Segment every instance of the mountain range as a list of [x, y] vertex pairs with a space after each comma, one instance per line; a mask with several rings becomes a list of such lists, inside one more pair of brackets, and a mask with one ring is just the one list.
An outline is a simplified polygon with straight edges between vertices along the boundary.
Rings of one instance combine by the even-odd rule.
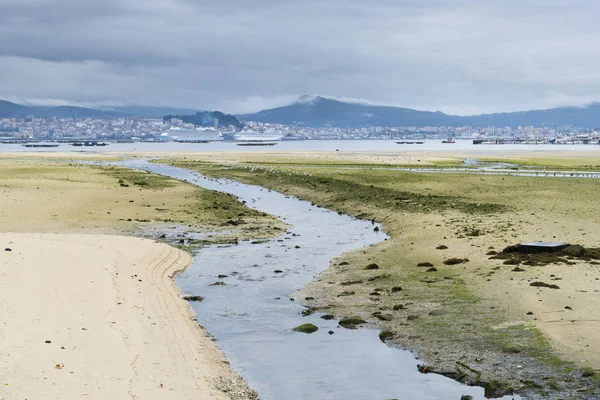
[[[302, 96], [292, 104], [249, 114], [235, 115], [240, 120], [320, 128], [330, 127], [349, 128], [357, 128], [369, 126], [447, 126], [451, 127], [464, 126], [481, 127], [494, 126], [498, 127], [537, 126], [568, 126], [594, 128], [600, 128], [600, 103], [592, 103], [584, 107], [562, 107], [550, 109], [465, 116], [450, 115], [440, 112], [421, 111], [407, 108], [384, 106], [342, 101], [322, 96]], [[190, 121], [206, 119], [206, 112], [192, 109], [159, 107], [137, 106], [114, 107], [110, 109], [96, 109], [72, 106], [26, 106], [6, 101], [0, 100], [0, 118], [21, 117], [32, 115], [38, 117], [49, 118], [54, 116], [62, 118], [114, 118], [138, 116], [149, 118], [161, 118], [174, 115], [184, 118], [188, 116]], [[237, 126], [233, 116], [221, 113], [218, 117], [222, 123], [230, 119]], [[209, 117], [214, 118], [214, 113]]]
[[136, 116], [148, 118], [161, 118], [168, 114], [195, 114], [198, 110], [182, 108], [153, 107], [149, 106], [134, 106], [112, 107], [109, 109], [97, 109], [74, 106], [29, 106], [21, 105], [0, 99], [0, 118], [24, 118], [30, 115], [40, 118], [49, 118], [53, 117], [64, 118], [102, 118], [111, 119], [125, 117], [132, 117]]
[[302, 96], [295, 102], [289, 105], [238, 116], [242, 121], [252, 121], [311, 127], [325, 127], [358, 128], [368, 126], [449, 126], [453, 127], [464, 126], [482, 127], [493, 126], [499, 127], [536, 126], [571, 126], [595, 128], [600, 126], [600, 103], [593, 103], [585, 107], [561, 107], [552, 109], [464, 116], [451, 115], [440, 112], [421, 111], [402, 107], [370, 105], [352, 102], [346, 102], [330, 98], [318, 96]]

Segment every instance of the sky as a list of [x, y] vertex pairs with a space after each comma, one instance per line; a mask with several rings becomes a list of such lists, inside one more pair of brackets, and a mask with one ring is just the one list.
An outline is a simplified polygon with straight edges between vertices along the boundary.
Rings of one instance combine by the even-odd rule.
[[600, 2], [591, 0], [184, 0], [0, 0], [0, 98], [25, 104], [103, 106], [135, 104], [182, 107], [242, 113], [289, 104], [303, 94], [318, 95], [464, 115], [585, 104], [600, 100]]

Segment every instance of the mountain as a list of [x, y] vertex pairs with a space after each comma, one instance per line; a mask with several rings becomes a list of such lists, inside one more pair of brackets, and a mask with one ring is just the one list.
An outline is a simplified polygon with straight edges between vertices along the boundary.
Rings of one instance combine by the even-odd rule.
[[191, 115], [168, 115], [163, 117], [163, 120], [169, 120], [173, 118], [181, 119], [186, 123], [190, 123], [199, 126], [213, 126], [216, 120], [218, 120], [218, 126], [227, 126], [232, 125], [236, 127], [236, 129], [240, 130], [245, 126], [233, 115], [227, 114], [217, 111], [212, 112], [208, 111], [201, 111]]
[[466, 121], [466, 125], [482, 127], [491, 126], [503, 127], [508, 126], [514, 127], [521, 126], [569, 126], [593, 128], [600, 128], [600, 103], [595, 102], [583, 107], [562, 107], [544, 110], [538, 110], [504, 113], [485, 114], [476, 116], [460, 117], [460, 121]]
[[464, 126], [482, 127], [493, 126], [502, 127], [509, 126], [513, 127], [522, 126], [559, 126], [568, 125], [580, 127], [600, 127], [600, 103], [593, 103], [585, 107], [564, 107], [551, 109], [504, 113], [487, 114], [471, 116], [458, 116], [445, 114], [441, 112], [418, 111], [413, 109], [388, 106], [369, 105], [365, 104], [345, 102], [320, 96], [302, 96], [294, 103], [286, 106], [265, 110], [252, 114], [238, 115], [242, 121], [252, 121], [312, 127], [325, 127], [358, 128], [368, 126]]
[[290, 105], [239, 116], [242, 120], [314, 127], [332, 127], [353, 128], [367, 126], [429, 126], [448, 125], [455, 117], [439, 112], [429, 112], [389, 106], [377, 106], [345, 102], [318, 96], [303, 96]]
[[358, 128], [368, 126], [466, 126], [481, 127], [494, 126], [498, 127], [537, 126], [567, 126], [594, 128], [600, 128], [600, 103], [593, 103], [584, 107], [564, 107], [542, 110], [487, 114], [468, 116], [457, 116], [438, 112], [420, 111], [414, 109], [347, 102], [320, 96], [303, 96], [290, 105], [237, 116], [215, 112], [200, 111], [191, 109], [142, 106], [114, 107], [110, 109], [96, 109], [72, 106], [26, 106], [6, 101], [0, 99], [0, 118], [23, 117], [30, 115], [43, 118], [57, 117], [62, 118], [100, 118], [109, 119], [138, 116], [148, 118], [171, 118], [176, 117], [197, 125], [204, 126], [212, 125], [215, 118], [219, 119], [219, 125], [233, 125], [240, 129], [244, 126], [240, 121], [253, 121], [312, 127], [325, 127]]
[[88, 108], [72, 106], [25, 106], [2, 100], [0, 100], [0, 118], [10, 118], [14, 117], [21, 118], [31, 115], [41, 118], [49, 118], [53, 117], [68, 118], [72, 117], [83, 118], [118, 118], [126, 115], [115, 111], [105, 111]]
[[115, 107], [108, 109], [96, 109], [73, 106], [25, 106], [3, 100], [0, 100], [0, 118], [9, 118], [13, 117], [22, 118], [28, 115], [32, 115], [39, 118], [49, 118], [53, 117], [66, 118], [102, 118], [109, 119], [127, 117], [161, 118], [167, 114], [193, 114], [199, 110], [180, 108], [140, 106], [131, 106]]

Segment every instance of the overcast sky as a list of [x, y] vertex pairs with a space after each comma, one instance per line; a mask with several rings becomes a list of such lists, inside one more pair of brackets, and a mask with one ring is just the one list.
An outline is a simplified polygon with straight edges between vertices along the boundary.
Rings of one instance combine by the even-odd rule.
[[375, 103], [463, 114], [585, 104], [600, 99], [600, 2], [593, 0], [189, 0], [0, 0], [0, 98], [31, 104], [141, 104], [185, 107], [232, 112], [251, 112], [288, 103], [304, 93], [366, 100]]

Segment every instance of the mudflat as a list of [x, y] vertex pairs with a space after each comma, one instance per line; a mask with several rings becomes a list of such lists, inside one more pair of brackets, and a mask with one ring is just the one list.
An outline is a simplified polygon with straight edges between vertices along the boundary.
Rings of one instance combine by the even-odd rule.
[[[600, 210], [596, 199], [600, 184], [596, 179], [536, 177], [497, 175], [418, 173], [382, 167], [384, 154], [376, 165], [361, 156], [316, 154], [304, 160], [294, 153], [255, 157], [231, 153], [170, 161], [212, 176], [222, 176], [268, 187], [350, 215], [381, 222], [390, 239], [375, 246], [346, 254], [333, 262], [330, 268], [297, 296], [315, 298], [306, 304], [339, 317], [358, 316], [380, 326], [386, 332], [385, 340], [416, 352], [424, 362], [434, 367], [471, 375], [473, 380], [492, 379], [506, 382], [505, 388], [537, 398], [544, 388], [560, 398], [567, 394], [583, 399], [595, 395], [593, 382], [585, 380], [600, 367], [600, 354], [594, 348], [600, 336], [596, 314], [600, 289], [600, 273], [597, 262], [575, 257], [541, 264], [513, 264], [511, 260], [494, 259], [493, 255], [514, 244], [533, 241], [564, 242], [581, 245], [589, 249], [600, 247], [597, 241], [600, 231], [594, 217]], [[590, 157], [563, 159], [549, 165], [547, 155], [520, 154], [519, 167], [577, 168], [590, 169]], [[460, 165], [460, 158], [437, 154], [431, 165]], [[427, 155], [414, 154], [423, 163]]]

